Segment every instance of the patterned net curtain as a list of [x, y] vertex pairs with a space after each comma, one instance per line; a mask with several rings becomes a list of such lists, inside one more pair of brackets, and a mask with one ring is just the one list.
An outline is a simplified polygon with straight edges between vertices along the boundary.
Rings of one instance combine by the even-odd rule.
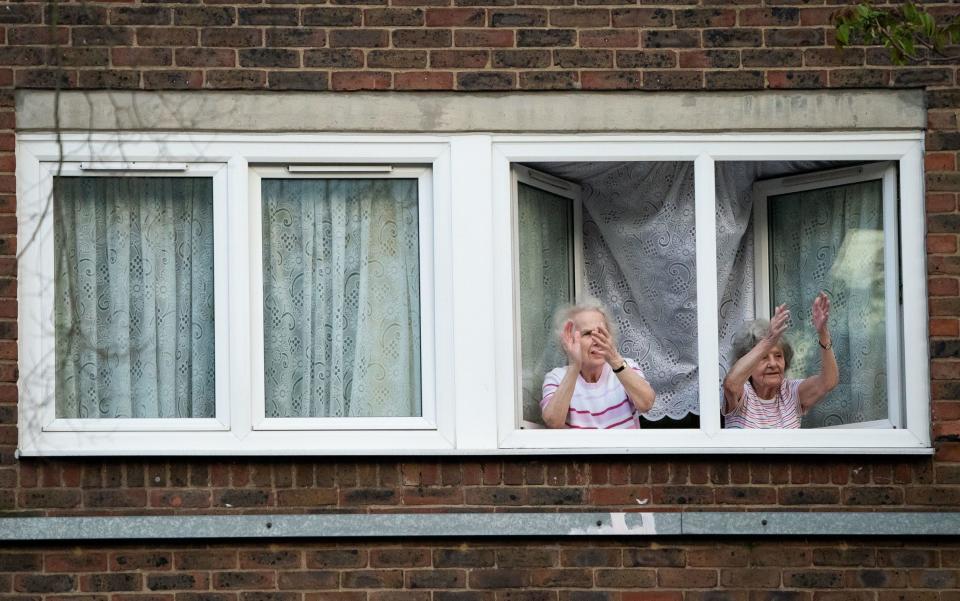
[[518, 188], [519, 282], [520, 299], [523, 420], [543, 424], [539, 403], [543, 378], [546, 372], [567, 362], [552, 329], [552, 317], [558, 307], [572, 300], [573, 290], [572, 264], [573, 212], [570, 200], [521, 183]]
[[57, 177], [54, 196], [56, 417], [61, 418], [197, 418], [214, 416], [215, 399], [213, 227], [212, 181], [204, 178], [98, 177]]
[[266, 415], [270, 417], [372, 417], [421, 415], [421, 378], [419, 286], [418, 181], [411, 179], [269, 179], [262, 181], [264, 332]]
[[801, 378], [820, 371], [820, 351], [811, 321], [811, 303], [820, 290], [826, 291], [831, 301], [830, 331], [840, 371], [840, 384], [802, 419], [803, 428], [841, 425], [887, 418], [883, 205], [881, 180], [776, 196], [769, 198], [772, 285], [770, 298], [774, 304], [788, 303], [793, 316], [789, 338], [795, 350], [795, 357], [788, 373], [792, 378]]

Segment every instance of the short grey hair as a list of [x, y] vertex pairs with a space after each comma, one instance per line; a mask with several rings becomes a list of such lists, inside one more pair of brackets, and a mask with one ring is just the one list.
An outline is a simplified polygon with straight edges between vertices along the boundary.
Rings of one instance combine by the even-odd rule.
[[599, 312], [603, 317], [607, 328], [616, 344], [617, 334], [615, 323], [607, 307], [597, 298], [590, 296], [583, 296], [574, 303], [569, 303], [561, 306], [555, 311], [553, 321], [555, 338], [560, 344], [562, 349], [562, 337], [565, 324], [569, 321], [574, 319], [578, 314], [586, 312]]
[[[768, 319], [756, 319], [745, 323], [739, 328], [734, 337], [732, 350], [733, 354], [732, 363], [736, 362], [752, 350], [760, 340], [764, 338], [768, 332], [770, 323]], [[779, 346], [783, 353], [785, 369], [789, 369], [794, 352], [790, 343], [785, 336], [781, 336]]]

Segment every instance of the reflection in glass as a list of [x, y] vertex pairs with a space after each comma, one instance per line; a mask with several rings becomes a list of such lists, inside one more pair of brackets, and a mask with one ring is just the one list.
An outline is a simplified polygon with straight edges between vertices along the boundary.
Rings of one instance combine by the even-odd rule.
[[421, 416], [421, 381], [419, 281], [418, 182], [414, 179], [267, 179], [262, 182], [264, 351], [266, 417], [350, 417]]
[[519, 182], [518, 187], [519, 289], [522, 333], [521, 337], [523, 420], [542, 423], [540, 406], [541, 388], [545, 372], [567, 362], [555, 339], [552, 321], [554, 313], [558, 307], [573, 300], [574, 275], [573, 266], [573, 212], [571, 200]]

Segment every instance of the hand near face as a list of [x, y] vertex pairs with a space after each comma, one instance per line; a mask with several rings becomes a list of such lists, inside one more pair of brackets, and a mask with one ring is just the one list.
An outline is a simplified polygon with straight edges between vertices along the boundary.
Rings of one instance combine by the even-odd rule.
[[612, 337], [605, 325], [600, 325], [592, 334], [599, 351], [603, 356], [605, 361], [613, 368], [619, 368], [623, 362], [622, 358], [615, 348]]
[[561, 338], [564, 350], [571, 364], [579, 369], [582, 362], [582, 354], [581, 335], [579, 331], [572, 320], [568, 320], [564, 326], [563, 332]]
[[765, 338], [772, 344], [778, 343], [783, 334], [789, 326], [790, 313], [786, 304], [782, 304], [776, 308], [774, 315], [770, 321], [770, 324]]
[[814, 300], [812, 308], [812, 319], [813, 325], [819, 335], [826, 332], [830, 313], [830, 302], [825, 292], [821, 292]]

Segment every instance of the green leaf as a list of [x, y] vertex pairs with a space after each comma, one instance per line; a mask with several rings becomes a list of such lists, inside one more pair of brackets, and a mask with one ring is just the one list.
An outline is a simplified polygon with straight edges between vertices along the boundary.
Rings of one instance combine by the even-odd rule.
[[837, 29], [837, 40], [841, 46], [845, 46], [849, 44], [850, 26], [844, 23], [840, 25]]
[[925, 35], [931, 38], [935, 36], [937, 29], [935, 21], [932, 15], [924, 11], [921, 15], [923, 30]]

